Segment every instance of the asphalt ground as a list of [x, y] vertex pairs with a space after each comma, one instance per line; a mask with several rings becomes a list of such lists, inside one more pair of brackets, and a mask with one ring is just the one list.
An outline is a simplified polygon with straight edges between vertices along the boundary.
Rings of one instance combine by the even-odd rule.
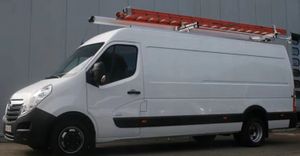
[[[97, 145], [96, 150], [91, 153], [85, 155], [98, 156], [113, 156], [117, 155], [124, 156], [197, 156], [201, 155], [210, 156], [300, 156], [300, 129], [292, 131], [282, 131], [271, 133], [264, 146], [260, 147], [244, 147], [237, 145], [234, 141], [232, 136], [218, 136], [212, 145], [202, 145], [194, 141], [188, 137], [167, 138], [159, 139], [141, 140], [131, 141], [121, 141], [112, 143], [108, 143]], [[26, 145], [22, 145], [13, 143], [0, 143], [0, 156], [37, 156], [44, 155], [42, 156], [53, 155], [49, 152], [44, 152], [34, 151]]]

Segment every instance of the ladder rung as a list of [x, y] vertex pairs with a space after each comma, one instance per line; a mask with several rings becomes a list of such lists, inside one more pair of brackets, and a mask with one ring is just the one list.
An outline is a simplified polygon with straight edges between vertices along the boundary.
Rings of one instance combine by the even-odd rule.
[[[269, 27], [247, 24], [232, 22], [228, 21], [211, 19], [198, 17], [186, 16], [160, 12], [146, 10], [131, 8], [127, 8], [122, 11], [123, 12], [118, 12], [116, 15], [119, 20], [133, 21], [145, 23], [154, 24], [174, 26], [180, 26], [183, 24], [188, 24], [196, 22], [200, 25], [199, 29], [202, 29], [203, 27], [212, 28], [213, 30], [222, 31], [240, 32], [252, 34], [261, 35], [271, 34], [274, 32], [274, 28]], [[277, 30], [280, 35], [286, 35], [287, 33], [285, 29], [280, 29], [278, 28]]]

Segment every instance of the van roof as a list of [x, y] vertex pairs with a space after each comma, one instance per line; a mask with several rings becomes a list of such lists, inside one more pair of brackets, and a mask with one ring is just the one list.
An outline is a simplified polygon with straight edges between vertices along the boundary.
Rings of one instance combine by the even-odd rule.
[[283, 45], [258, 42], [247, 40], [242, 40], [219, 37], [212, 36], [199, 34], [185, 33], [168, 30], [164, 30], [152, 28], [136, 27], [127, 27], [110, 31], [96, 36], [85, 42], [82, 46], [86, 45], [91, 44], [102, 42], [108, 43], [112, 41], [117, 42], [140, 43], [148, 47], [161, 47], [179, 49], [177, 50], [183, 49], [195, 51], [210, 51], [224, 53], [228, 53], [246, 55], [253, 55], [257, 56], [266, 57], [286, 58], [287, 53], [285, 48]]
[[113, 40], [118, 41], [139, 42], [143, 39], [144, 40], [149, 39], [151, 35], [151, 37], [155, 36], [156, 39], [160, 39], [160, 37], [165, 36], [163, 37], [180, 38], [193, 38], [195, 39], [204, 37], [208, 39], [229, 40], [233, 40], [243, 42], [251, 42], [255, 44], [264, 45], [266, 45], [283, 46], [283, 45], [271, 43], [258, 42], [245, 39], [232, 38], [228, 37], [214, 35], [199, 33], [191, 33], [181, 32], [170, 30], [162, 29], [150, 28], [146, 27], [132, 26], [133, 27], [128, 27], [120, 28], [103, 33], [95, 36], [90, 39], [83, 44], [82, 46], [95, 43], [103, 42], [107, 42]]

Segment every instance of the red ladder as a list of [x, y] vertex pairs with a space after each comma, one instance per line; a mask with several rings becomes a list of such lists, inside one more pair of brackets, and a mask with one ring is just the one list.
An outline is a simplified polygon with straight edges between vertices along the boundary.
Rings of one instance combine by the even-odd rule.
[[[189, 24], [197, 22], [199, 26], [198, 30], [199, 29], [207, 29], [215, 31], [223, 31], [237, 33], [243, 33], [261, 35], [272, 34], [274, 33], [274, 29], [270, 27], [261, 26], [248, 24], [237, 23], [228, 21], [221, 20], [217, 20], [205, 18], [188, 16], [172, 14], [168, 13], [159, 12], [146, 10], [131, 8], [126, 8], [121, 12], [117, 12], [116, 16], [118, 20], [139, 22], [147, 24], [155, 24], [173, 26], [179, 27], [185, 24]], [[278, 28], [277, 31], [279, 35], [286, 35], [287, 33], [285, 29]]]

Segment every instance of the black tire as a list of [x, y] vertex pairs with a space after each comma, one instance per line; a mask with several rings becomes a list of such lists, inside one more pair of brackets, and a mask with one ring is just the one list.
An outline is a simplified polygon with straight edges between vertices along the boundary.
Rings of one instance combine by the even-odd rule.
[[212, 145], [212, 143], [213, 143], [216, 136], [217, 135], [207, 135], [205, 136], [193, 136], [193, 139], [199, 143], [199, 144], [203, 146]]
[[52, 132], [51, 139], [51, 147], [54, 153], [54, 154], [61, 155], [80, 155], [91, 150], [94, 146], [95, 148], [95, 139], [91, 130], [88, 128], [89, 126], [85, 124], [85, 122], [81, 120], [71, 119], [65, 119], [57, 123]]
[[265, 122], [260, 119], [256, 118], [252, 118], [243, 123], [242, 130], [240, 133], [234, 134], [234, 138], [237, 142], [239, 144], [245, 146], [251, 147], [255, 147], [260, 146], [264, 144], [267, 132], [266, 126]]

